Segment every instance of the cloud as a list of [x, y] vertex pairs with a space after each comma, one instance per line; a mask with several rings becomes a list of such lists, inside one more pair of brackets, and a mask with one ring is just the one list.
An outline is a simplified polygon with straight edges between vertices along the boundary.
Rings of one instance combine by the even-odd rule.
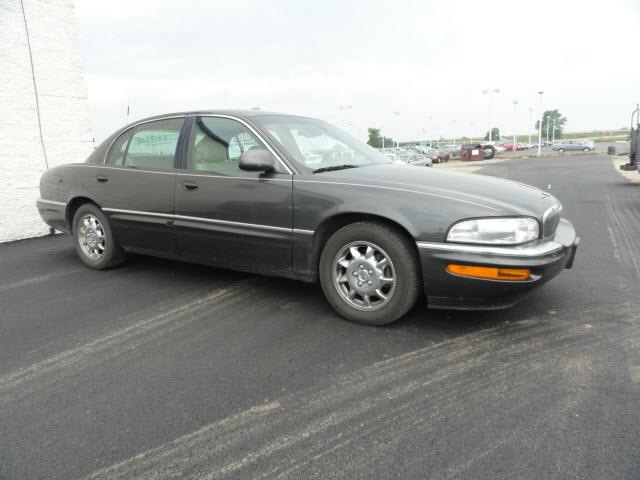
[[[558, 108], [569, 118], [568, 129], [616, 128], [625, 124], [630, 110], [640, 97], [637, 79], [640, 67], [634, 59], [635, 31], [640, 21], [640, 11], [632, 0], [610, 0], [605, 6], [600, 2], [543, 0], [536, 2], [494, 1], [340, 1], [304, 2], [288, 0], [260, 1], [109, 1], [77, 0], [80, 36], [96, 139], [101, 139], [124, 123], [129, 90], [133, 118], [171, 111], [206, 108], [261, 108], [317, 116], [342, 126], [363, 137], [367, 126], [383, 126], [388, 133], [410, 139], [425, 130], [436, 130], [446, 137], [483, 133], [488, 127], [488, 102], [481, 89], [498, 86], [502, 91], [495, 99], [493, 119], [503, 130], [524, 132], [530, 127], [528, 107], [538, 108], [538, 90], [545, 90], [545, 107]], [[512, 99], [519, 99], [518, 110], [514, 118]], [[338, 105], [352, 105], [351, 111], [339, 110]]]

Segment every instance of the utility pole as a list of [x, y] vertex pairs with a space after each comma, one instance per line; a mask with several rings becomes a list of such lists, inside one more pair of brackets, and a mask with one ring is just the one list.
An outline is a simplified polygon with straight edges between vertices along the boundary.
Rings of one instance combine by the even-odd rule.
[[491, 142], [492, 138], [492, 128], [493, 130], [492, 114], [493, 94], [495, 93], [499, 93], [500, 89], [496, 88], [494, 89], [488, 89], [482, 90], [482, 94], [488, 95], [489, 99], [489, 142]]
[[552, 128], [552, 142], [550, 143], [554, 144], [555, 142], [555, 134], [556, 118], [553, 119]]
[[347, 111], [352, 110], [353, 107], [350, 105], [338, 105], [339, 110], [344, 111], [344, 115], [343, 115], [341, 120], [342, 120], [345, 130], [351, 130], [349, 127], [352, 125], [349, 123], [349, 119], [350, 115], [347, 114]]
[[[398, 133], [396, 140], [396, 148], [399, 148], [399, 135]], [[394, 115], [399, 116], [400, 114], [400, 112], [394, 112], [393, 111]]]
[[456, 121], [455, 119], [453, 120], [452, 121], [454, 131], [452, 137], [452, 142], [455, 148], [456, 141], [455, 134], [455, 129]]
[[531, 144], [531, 132], [530, 128], [532, 123], [532, 116], [533, 108], [531, 107], [529, 107], [529, 124], [528, 129], [529, 133], [528, 148]]
[[537, 155], [539, 157], [541, 157], [542, 129], [543, 107], [543, 91], [539, 91], [538, 93], [540, 96], [540, 110], [539, 131], [538, 146]]
[[549, 128], [550, 126], [549, 117], [547, 116], [546, 135], [545, 139], [548, 143], [549, 137]]
[[516, 134], [517, 128], [517, 106], [518, 102], [517, 100], [513, 100], [514, 110], [514, 123], [513, 144], [513, 151], [516, 152], [517, 150], [517, 138]]

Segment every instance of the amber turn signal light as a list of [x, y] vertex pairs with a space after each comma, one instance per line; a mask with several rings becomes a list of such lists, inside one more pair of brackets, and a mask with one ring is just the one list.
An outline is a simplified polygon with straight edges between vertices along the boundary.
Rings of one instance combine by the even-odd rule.
[[518, 269], [502, 268], [460, 265], [450, 264], [446, 267], [448, 272], [456, 275], [468, 277], [508, 281], [519, 281], [528, 280], [530, 277], [530, 269]]

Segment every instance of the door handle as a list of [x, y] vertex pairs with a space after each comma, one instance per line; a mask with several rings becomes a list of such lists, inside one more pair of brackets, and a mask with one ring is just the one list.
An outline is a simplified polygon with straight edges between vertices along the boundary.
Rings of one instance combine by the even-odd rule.
[[198, 184], [194, 182], [190, 181], [185, 181], [180, 183], [180, 185], [182, 189], [188, 191], [192, 191], [198, 189]]
[[96, 181], [100, 183], [103, 183], [108, 182], [108, 177], [107, 177], [103, 175], [100, 175], [96, 177]]

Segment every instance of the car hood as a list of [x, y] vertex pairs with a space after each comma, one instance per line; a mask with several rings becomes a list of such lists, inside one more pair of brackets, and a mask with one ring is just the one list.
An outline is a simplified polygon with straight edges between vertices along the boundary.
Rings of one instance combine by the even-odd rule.
[[314, 180], [320, 180], [320, 175], [324, 181], [347, 182], [396, 189], [431, 196], [435, 202], [463, 202], [473, 204], [485, 210], [487, 216], [501, 216], [512, 215], [533, 216], [541, 220], [544, 211], [557, 202], [553, 196], [535, 187], [512, 181], [484, 175], [449, 171], [442, 169], [393, 164], [383, 164], [323, 173], [314, 175]]

